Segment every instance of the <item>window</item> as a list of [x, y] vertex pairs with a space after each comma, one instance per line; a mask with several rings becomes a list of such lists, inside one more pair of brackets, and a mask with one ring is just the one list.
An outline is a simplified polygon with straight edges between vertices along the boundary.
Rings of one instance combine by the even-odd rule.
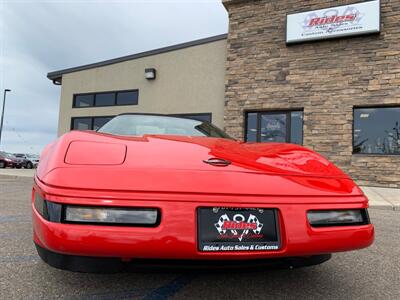
[[290, 142], [296, 144], [302, 145], [303, 143], [303, 112], [301, 111], [295, 111], [290, 113]]
[[95, 95], [95, 106], [111, 106], [115, 105], [115, 93], [100, 93]]
[[72, 118], [71, 125], [71, 130], [96, 130], [101, 127], [113, 118], [112, 116], [107, 116], [105, 117], [80, 117]]
[[114, 117], [96, 117], [95, 119], [94, 117], [93, 124], [93, 130], [97, 130], [104, 125]]
[[393, 155], [395, 154], [400, 155], [400, 107], [379, 107], [375, 108], [354, 108], [353, 143], [353, 153], [370, 154], [388, 154]]
[[137, 91], [118, 92], [117, 95], [117, 105], [137, 105], [138, 103], [138, 91], [136, 90]]
[[127, 105], [138, 105], [138, 94], [139, 94], [138, 90], [131, 90], [129, 91], [119, 91], [107, 92], [84, 94], [78, 94], [74, 95], [73, 107], [78, 108], [98, 106], [104, 106]]
[[73, 118], [72, 123], [72, 128], [70, 129], [81, 130], [91, 130], [92, 128], [92, 118]]
[[251, 142], [285, 142], [299, 144], [303, 143], [303, 111], [278, 111], [276, 112], [250, 112], [246, 114], [246, 141]]
[[206, 121], [211, 123], [212, 118], [212, 114], [210, 113], [200, 113], [196, 114], [173, 114], [172, 116], [180, 117], [185, 118], [192, 119], [200, 121]]
[[74, 99], [74, 107], [90, 107], [94, 105], [94, 94], [87, 94], [85, 95], [76, 95]]

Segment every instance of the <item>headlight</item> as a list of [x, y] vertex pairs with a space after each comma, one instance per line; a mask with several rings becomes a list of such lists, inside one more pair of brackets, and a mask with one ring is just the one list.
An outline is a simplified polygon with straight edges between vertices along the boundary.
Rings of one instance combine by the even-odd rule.
[[308, 220], [311, 226], [315, 227], [332, 226], [341, 226], [358, 225], [362, 225], [369, 224], [369, 220], [368, 213], [366, 209], [357, 209], [355, 210], [320, 210], [308, 211], [307, 216]]
[[110, 225], [129, 225], [152, 226], [157, 226], [159, 214], [157, 209], [147, 208], [123, 208], [93, 207], [71, 206], [66, 206], [64, 221], [70, 223], [90, 223], [94, 224], [98, 223]]

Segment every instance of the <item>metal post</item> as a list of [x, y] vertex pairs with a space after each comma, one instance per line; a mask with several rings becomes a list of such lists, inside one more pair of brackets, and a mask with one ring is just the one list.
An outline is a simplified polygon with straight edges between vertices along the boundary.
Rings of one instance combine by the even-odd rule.
[[1, 146], [1, 141], [3, 125], [4, 116], [5, 108], [6, 97], [6, 93], [11, 91], [10, 89], [6, 89], [4, 90], [3, 103], [2, 112], [1, 116], [0, 127], [0, 144]]

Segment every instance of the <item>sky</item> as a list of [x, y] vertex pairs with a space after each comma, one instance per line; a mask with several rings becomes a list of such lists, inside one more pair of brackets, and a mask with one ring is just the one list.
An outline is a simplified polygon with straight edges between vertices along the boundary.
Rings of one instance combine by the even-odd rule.
[[45, 146], [57, 137], [59, 102], [61, 88], [52, 84], [46, 77], [48, 72], [59, 70], [127, 55], [211, 36], [226, 33], [228, 29], [228, 16], [220, 0], [110, 0], [106, 1], [76, 0], [56, 0], [38, 1], [0, 0], [0, 103], [2, 103], [4, 89], [11, 89], [7, 96], [3, 132], [0, 146], [0, 150], [16, 153], [40, 153]]

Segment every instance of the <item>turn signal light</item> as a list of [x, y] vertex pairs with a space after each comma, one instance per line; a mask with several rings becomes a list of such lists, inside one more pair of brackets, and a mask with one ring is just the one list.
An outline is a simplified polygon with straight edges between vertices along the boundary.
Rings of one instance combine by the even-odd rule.
[[56, 222], [58, 223], [61, 221], [62, 205], [57, 203], [47, 201], [38, 193], [36, 191], [34, 201], [34, 206], [38, 213], [45, 219], [52, 222]]
[[369, 218], [368, 213], [366, 209], [357, 209], [353, 210], [315, 210], [307, 212], [307, 217], [309, 222], [311, 226], [315, 227], [334, 226], [341, 226], [362, 225], [369, 224]]

